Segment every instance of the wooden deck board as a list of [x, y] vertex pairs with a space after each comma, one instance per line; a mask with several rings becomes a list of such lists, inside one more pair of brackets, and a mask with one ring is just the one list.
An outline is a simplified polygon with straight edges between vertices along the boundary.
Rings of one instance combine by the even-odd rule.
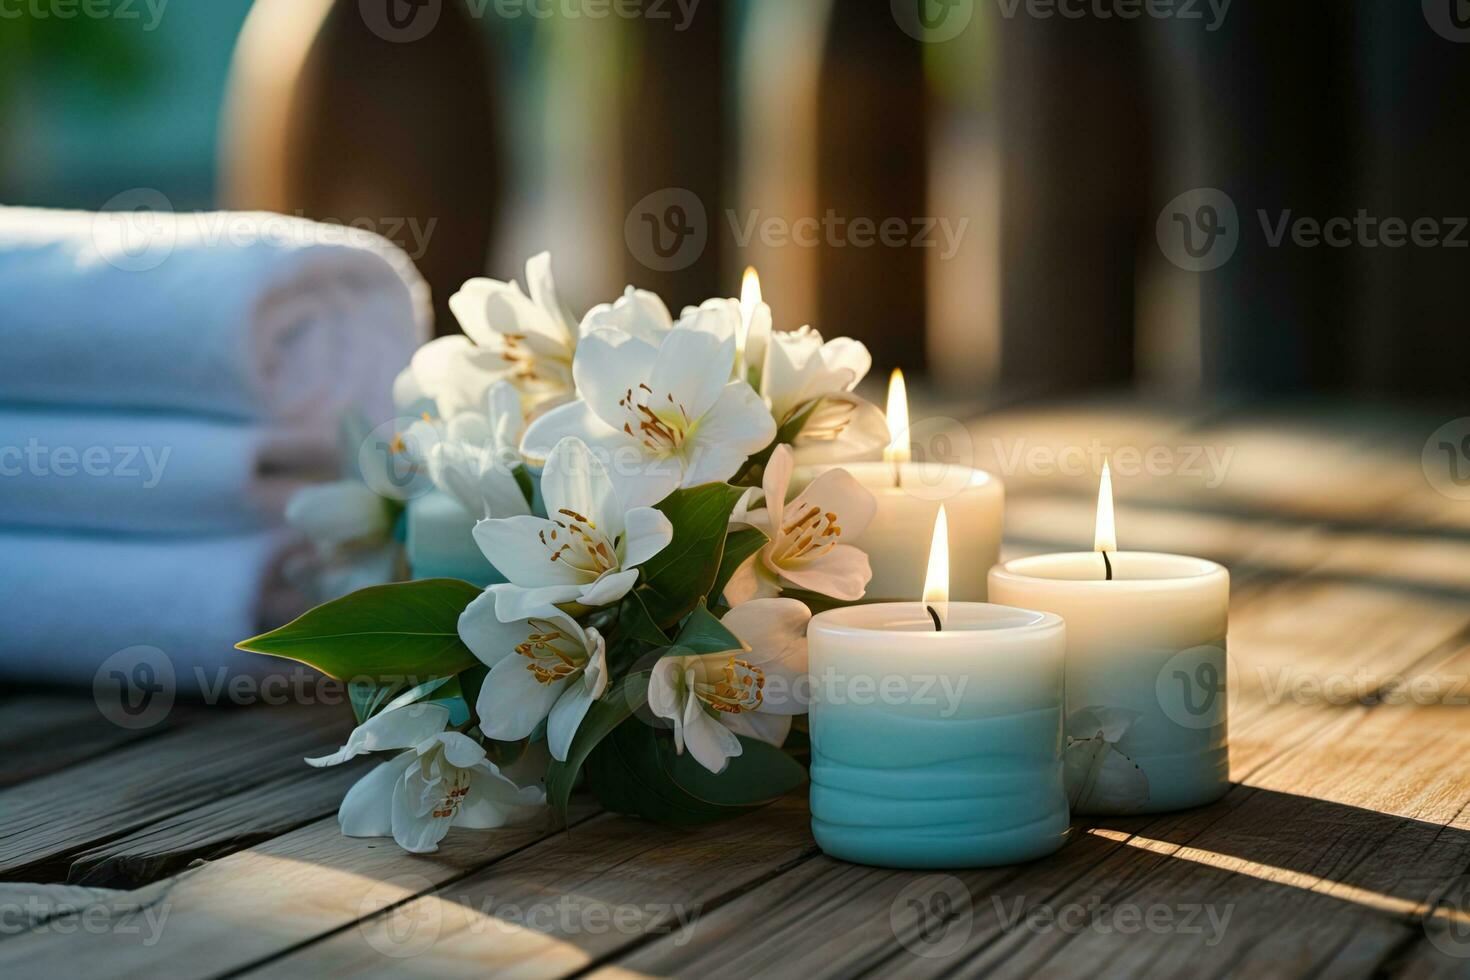
[[[0, 933], [0, 975], [306, 975], [716, 977], [979, 976], [1470, 976], [1470, 530], [1470, 505], [1435, 493], [1419, 466], [1423, 441], [1444, 418], [1309, 405], [1274, 413], [1229, 406], [1203, 413], [1102, 403], [999, 413], [970, 428], [980, 466], [1037, 446], [1205, 447], [1230, 456], [1226, 483], [1209, 491], [1201, 474], [1117, 476], [1119, 537], [1127, 547], [1188, 552], [1222, 560], [1232, 568], [1232, 777], [1239, 784], [1215, 806], [1163, 816], [1079, 822], [1062, 852], [1031, 865], [939, 875], [862, 868], [828, 859], [813, 847], [801, 795], [731, 825], [678, 831], [580, 808], [571, 834], [540, 827], [483, 833], [455, 831], [437, 856], [405, 856], [391, 842], [344, 840], [329, 815], [354, 772], [305, 772], [298, 760], [346, 731], [345, 711], [177, 713], [143, 738], [100, 724], [88, 697], [13, 695], [0, 702], [0, 878], [126, 885], [108, 901], [140, 922], [168, 911], [154, 942], [148, 930]], [[1088, 547], [1096, 477], [1028, 471], [1008, 472], [1007, 554]], [[961, 913], [918, 915], [943, 879], [967, 898]], [[1174, 917], [1167, 929], [1130, 924], [1150, 911]], [[1065, 929], [1047, 917], [1079, 909], [1084, 925]], [[47, 733], [48, 750], [27, 753], [29, 730]]]

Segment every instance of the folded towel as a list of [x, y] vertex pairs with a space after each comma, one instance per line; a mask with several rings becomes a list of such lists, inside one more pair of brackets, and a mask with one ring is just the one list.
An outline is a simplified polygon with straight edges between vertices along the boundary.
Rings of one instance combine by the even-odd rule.
[[0, 208], [0, 338], [0, 392], [8, 402], [176, 410], [251, 419], [334, 420], [353, 407], [377, 423], [391, 416], [391, 383], [429, 333], [428, 288], [403, 252], [376, 235], [273, 214], [132, 212], [89, 213]]
[[53, 410], [0, 409], [0, 525], [161, 534], [239, 532], [281, 525], [286, 501], [312, 476], [324, 478], [337, 451], [336, 438], [327, 430], [254, 423], [234, 423], [159, 414], [92, 414]]
[[[149, 658], [152, 678], [171, 671], [179, 693], [207, 691], [222, 675], [280, 669], [283, 662], [234, 651], [234, 643], [289, 621], [307, 605], [286, 583], [281, 570], [296, 546], [282, 533], [162, 541], [17, 532], [0, 532], [0, 607], [5, 624], [0, 634], [0, 681], [90, 684], [111, 656], [141, 646], [156, 648], [167, 661], [166, 671], [146, 653], [124, 653], [121, 660]], [[129, 671], [115, 659], [108, 667]]]

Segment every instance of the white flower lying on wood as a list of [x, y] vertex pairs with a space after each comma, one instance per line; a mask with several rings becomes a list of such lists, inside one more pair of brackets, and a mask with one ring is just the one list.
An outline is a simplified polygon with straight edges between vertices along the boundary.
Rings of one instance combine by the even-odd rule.
[[789, 503], [786, 499], [794, 467], [794, 455], [785, 444], [778, 446], [768, 462], [763, 479], [765, 507], [735, 517], [763, 530], [770, 540], [735, 572], [726, 588], [725, 597], [733, 605], [779, 594], [782, 588], [800, 588], [848, 602], [862, 598], [872, 574], [868, 556], [857, 547], [842, 542], [860, 536], [876, 513], [876, 498], [847, 471], [839, 468], [824, 472]]
[[523, 440], [522, 451], [530, 459], [543, 458], [551, 445], [570, 435], [607, 452], [629, 492], [628, 504], [652, 505], [676, 489], [729, 479], [745, 464], [747, 457], [769, 445], [777, 431], [769, 411], [748, 383], [731, 380], [740, 310], [734, 300], [718, 300], [686, 313], [657, 346], [622, 330], [597, 327], [581, 339], [573, 369], [579, 400], [549, 410], [531, 423]]
[[779, 748], [790, 732], [791, 717], [809, 710], [802, 686], [808, 670], [806, 629], [812, 614], [804, 604], [792, 599], [771, 598], [752, 601], [730, 610], [720, 622], [745, 644], [743, 650], [682, 657], [666, 657], [658, 661], [649, 680], [648, 703], [653, 713], [672, 722], [676, 749], [680, 754], [687, 750], [705, 768], [716, 774], [743, 751], [736, 735], [759, 739]]
[[372, 751], [407, 750], [379, 765], [350, 788], [339, 809], [339, 821], [343, 834], [354, 837], [392, 837], [404, 850], [415, 853], [433, 852], [452, 826], [488, 829], [526, 821], [541, 814], [546, 795], [540, 787], [520, 787], [488, 760], [483, 746], [464, 734], [446, 730], [450, 710], [439, 704], [417, 703], [384, 711], [363, 723], [351, 733], [345, 745], [332, 755], [305, 760], [316, 767], [337, 765]]
[[561, 603], [593, 608], [619, 601], [634, 585], [639, 575], [637, 567], [660, 552], [672, 541], [673, 529], [666, 515], [651, 507], [628, 505], [623, 499], [621, 483], [615, 483], [603, 464], [580, 439], [569, 437], [558, 443], [547, 459], [541, 482], [548, 518], [527, 515], [479, 521], [472, 533], [485, 556], [510, 582], [475, 600], [475, 605], [491, 602], [502, 623], [551, 614]]
[[459, 619], [459, 634], [466, 645], [491, 670], [481, 688], [476, 709], [484, 734], [496, 740], [514, 741], [529, 737], [544, 720], [552, 757], [565, 762], [571, 741], [592, 703], [603, 695], [608, 685], [605, 641], [594, 627], [582, 628], [573, 618], [559, 611], [503, 624], [495, 614], [492, 603], [471, 602]]

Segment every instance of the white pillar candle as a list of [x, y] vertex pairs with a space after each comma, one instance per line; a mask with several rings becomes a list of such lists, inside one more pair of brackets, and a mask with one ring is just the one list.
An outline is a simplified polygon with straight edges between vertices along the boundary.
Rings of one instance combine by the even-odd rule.
[[[910, 461], [907, 401], [901, 373], [895, 370], [890, 386], [887, 416], [892, 441], [884, 453], [884, 462], [838, 463], [875, 495], [877, 507], [871, 524], [851, 542], [868, 554], [873, 574], [865, 595], [874, 599], [897, 598], [913, 594], [914, 585], [924, 580], [929, 541], [921, 530], [932, 526], [942, 503], [947, 511], [950, 528], [950, 598], [959, 601], [986, 601], [988, 571], [998, 560], [1003, 528], [1004, 486], [1001, 479], [984, 471], [943, 461]], [[797, 493], [833, 465], [800, 467], [793, 474], [791, 493]]]
[[810, 723], [812, 749], [811, 798], [814, 837], [828, 855], [861, 863], [906, 868], [992, 866], [1026, 861], [1054, 851], [1066, 840], [1069, 818], [1061, 766], [1065, 629], [1057, 615], [978, 603], [946, 602], [932, 577], [923, 602], [869, 604], [832, 610], [814, 617], [808, 628], [812, 696]]
[[[1206, 804], [1219, 798], [1228, 789], [1228, 739], [1225, 689], [1229, 578], [1225, 568], [1204, 559], [1165, 554], [1115, 551], [1113, 541], [1110, 492], [1101, 496], [1098, 541], [1112, 548], [1017, 559], [991, 570], [990, 595], [994, 601], [1052, 612], [1065, 618], [1067, 635], [1066, 696], [1069, 719], [1087, 708], [1123, 708], [1132, 721], [1114, 746], [1142, 770], [1148, 781], [1148, 801], [1117, 806], [1104, 798], [1077, 806], [1081, 813], [1160, 812]], [[1079, 719], [1068, 726], [1069, 737], [1086, 738], [1097, 734]]]

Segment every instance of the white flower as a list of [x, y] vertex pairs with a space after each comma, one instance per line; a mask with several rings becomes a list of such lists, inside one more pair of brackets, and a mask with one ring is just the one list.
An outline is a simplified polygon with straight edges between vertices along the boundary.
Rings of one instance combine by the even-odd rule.
[[862, 343], [845, 337], [824, 342], [820, 333], [806, 325], [798, 330], [769, 332], [765, 339], [759, 389], [780, 427], [806, 414], [806, 420], [793, 445], [803, 463], [834, 462], [861, 457], [881, 449], [890, 439], [883, 413], [876, 406], [851, 392], [872, 367], [871, 355]]
[[340, 481], [306, 487], [298, 491], [287, 504], [285, 518], [290, 525], [301, 531], [323, 552], [331, 552], [343, 547], [373, 545], [386, 540], [391, 532], [390, 503], [359, 480], [347, 479]]
[[508, 381], [500, 381], [489, 387], [485, 404], [478, 410], [465, 410], [442, 422], [418, 421], [410, 428], [406, 442], [417, 460], [423, 463], [437, 489], [454, 496], [470, 514], [501, 517], [529, 514], [531, 510], [513, 471], [522, 461], [517, 449], [524, 424], [518, 392]]
[[660, 346], [674, 324], [666, 305], [657, 294], [644, 290], [639, 290], [630, 285], [626, 289], [624, 295], [611, 304], [601, 304], [588, 311], [580, 326], [580, 331], [583, 336], [602, 328], [621, 331], [655, 347]]
[[1131, 709], [1097, 705], [1081, 708], [1068, 717], [1066, 727], [1069, 734], [1063, 756], [1064, 778], [1071, 808], [1075, 811], [1122, 814], [1137, 810], [1147, 803], [1150, 794], [1147, 776], [1135, 762], [1117, 748], [1117, 744], [1143, 714]]
[[318, 602], [325, 602], [361, 589], [393, 581], [398, 575], [402, 548], [392, 537], [393, 505], [359, 480], [350, 479], [302, 488], [288, 502], [285, 514], [287, 522], [306, 536], [313, 548], [289, 559], [285, 572], [287, 579]]
[[658, 661], [651, 675], [648, 696], [651, 712], [672, 722], [676, 749], [681, 755], [686, 749], [704, 767], [715, 774], [723, 771], [729, 759], [743, 753], [737, 734], [780, 746], [790, 732], [791, 716], [808, 710], [803, 685], [808, 669], [806, 630], [812, 613], [797, 600], [776, 598], [752, 601], [729, 611], [721, 622], [744, 643], [746, 650], [685, 657], [667, 657]]
[[482, 686], [476, 708], [482, 731], [489, 737], [509, 742], [529, 737], [544, 719], [552, 757], [565, 762], [574, 735], [590, 707], [608, 688], [605, 641], [595, 628], [584, 629], [561, 611], [508, 623], [501, 622], [494, 611], [494, 594], [488, 593], [467, 606], [459, 621], [459, 633], [464, 642], [491, 670]]
[[580, 400], [551, 410], [530, 424], [521, 448], [529, 458], [538, 458], [557, 440], [570, 434], [608, 451], [629, 488], [630, 504], [655, 504], [677, 488], [730, 479], [750, 455], [769, 444], [777, 431], [769, 411], [746, 382], [729, 380], [735, 356], [735, 333], [739, 323], [738, 305], [732, 300], [715, 300], [685, 314], [658, 347], [620, 330], [594, 329], [582, 339], [573, 369]]
[[332, 755], [305, 760], [314, 767], [333, 766], [369, 752], [403, 749], [408, 750], [373, 769], [348, 791], [339, 809], [339, 823], [346, 837], [392, 837], [404, 850], [416, 853], [434, 852], [451, 826], [487, 829], [528, 820], [539, 814], [546, 798], [540, 787], [519, 787], [488, 760], [482, 746], [464, 734], [444, 731], [449, 719], [449, 709], [437, 704], [419, 703], [387, 711], [370, 719], [353, 731], [344, 746]]
[[499, 379], [513, 382], [526, 410], [571, 396], [571, 364], [576, 345], [574, 322], [559, 300], [553, 279], [549, 253], [541, 253], [528, 260], [526, 270], [529, 298], [517, 283], [481, 278], [469, 280], [450, 300], [450, 306], [465, 334], [433, 340], [416, 351], [410, 366], [416, 387], [435, 402], [445, 418], [484, 405], [487, 389]]
[[863, 596], [872, 574], [867, 555], [855, 546], [840, 543], [844, 535], [856, 539], [867, 527], [876, 512], [876, 498], [847, 471], [839, 468], [825, 471], [788, 504], [786, 500], [795, 460], [789, 447], [783, 444], [772, 453], [763, 478], [765, 510], [746, 510], [742, 519], [764, 531], [771, 540], [733, 574], [724, 594], [732, 604], [745, 603], [754, 598], [777, 595], [783, 587], [805, 589], [845, 601], [855, 601]]
[[549, 519], [528, 515], [480, 521], [472, 533], [485, 556], [511, 583], [495, 591], [496, 610], [503, 623], [549, 613], [555, 606], [566, 602], [594, 608], [618, 601], [635, 585], [639, 573], [637, 567], [664, 549], [672, 541], [673, 529], [666, 515], [650, 507], [630, 507], [602, 463], [581, 440], [569, 437], [558, 443], [547, 459], [540, 484]]

